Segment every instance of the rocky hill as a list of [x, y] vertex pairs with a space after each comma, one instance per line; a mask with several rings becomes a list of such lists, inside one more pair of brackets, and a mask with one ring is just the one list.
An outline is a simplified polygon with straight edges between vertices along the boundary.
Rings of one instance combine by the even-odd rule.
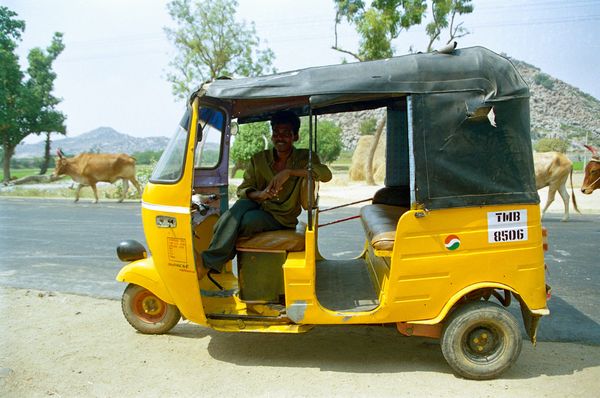
[[[583, 150], [580, 143], [586, 143], [586, 135], [589, 143], [600, 146], [600, 101], [588, 94], [560, 80], [543, 73], [539, 68], [521, 61], [509, 57], [530, 88], [531, 133], [534, 141], [544, 137], [553, 138], [561, 138], [571, 143], [572, 149], [579, 151]], [[373, 117], [380, 118], [384, 113], [383, 109], [370, 111], [341, 114], [323, 117], [338, 123], [343, 129], [343, 144], [346, 149], [355, 149], [359, 136], [359, 125], [362, 120]]]
[[588, 133], [588, 140], [595, 142], [600, 142], [600, 101], [588, 94], [560, 80], [543, 73], [539, 68], [521, 61], [510, 58], [530, 88], [531, 99], [530, 103], [532, 138], [537, 139], [542, 137], [559, 138], [573, 142], [585, 142], [586, 132]]
[[[56, 149], [61, 148], [66, 154], [75, 154], [86, 152], [121, 153], [133, 154], [134, 152], [151, 151], [161, 151], [167, 146], [168, 138], [164, 137], [149, 137], [139, 138], [120, 133], [109, 127], [100, 127], [89, 132], [73, 137], [53, 140], [52, 143], [51, 153], [55, 153]], [[39, 157], [43, 156], [44, 150], [44, 142], [32, 144], [22, 144], [17, 147], [15, 157]]]

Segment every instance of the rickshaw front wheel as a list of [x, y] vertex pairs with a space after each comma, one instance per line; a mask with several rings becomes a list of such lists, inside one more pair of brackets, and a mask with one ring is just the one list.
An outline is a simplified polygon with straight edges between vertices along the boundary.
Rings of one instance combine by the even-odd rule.
[[167, 332], [173, 328], [178, 322], [181, 316], [177, 307], [163, 301], [151, 292], [141, 286], [131, 283], [126, 288], [123, 294], [121, 302], [123, 313], [129, 324], [142, 333], [147, 334], [162, 334]]
[[441, 344], [443, 354], [448, 363], [457, 374], [468, 379], [484, 380], [495, 378], [510, 367], [518, 359], [522, 346], [522, 339], [518, 323], [514, 316], [504, 308], [494, 303], [483, 301], [478, 301], [463, 305], [452, 314], [444, 326]]

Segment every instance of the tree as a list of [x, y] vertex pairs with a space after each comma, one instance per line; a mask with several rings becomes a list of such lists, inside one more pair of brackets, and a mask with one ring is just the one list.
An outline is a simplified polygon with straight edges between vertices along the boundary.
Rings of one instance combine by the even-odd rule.
[[55, 33], [50, 46], [44, 51], [38, 48], [32, 49], [28, 56], [28, 64], [29, 62], [28, 74], [30, 78], [26, 84], [27, 88], [34, 94], [33, 98], [36, 102], [33, 107], [39, 110], [30, 128], [30, 133], [40, 134], [44, 133], [46, 136], [44, 158], [39, 174], [42, 175], [46, 173], [50, 160], [51, 133], [66, 134], [66, 128], [64, 124], [66, 118], [63, 114], [55, 109], [61, 100], [53, 96], [54, 82], [56, 75], [52, 69], [52, 64], [64, 49], [61, 33]]
[[[420, 24], [427, 8], [426, 0], [372, 0], [369, 6], [362, 0], [334, 0], [336, 9], [335, 26], [335, 40], [333, 49], [350, 55], [360, 62], [391, 57], [395, 53], [391, 41], [397, 38], [403, 30], [408, 30], [411, 26]], [[360, 37], [358, 53], [340, 48], [337, 41], [337, 27], [345, 19], [349, 24], [354, 25]], [[384, 117], [378, 122], [366, 164], [366, 183], [374, 186], [373, 169], [373, 161], [375, 152], [386, 122]]]
[[[331, 121], [324, 120], [318, 122], [317, 135], [317, 150], [320, 160], [324, 163], [330, 163], [336, 160], [339, 156], [342, 150], [341, 133], [342, 131], [340, 127]], [[300, 140], [294, 145], [299, 148], [308, 148], [309, 140], [309, 124], [307, 119], [301, 124], [300, 135]]]
[[[359, 61], [366, 61], [391, 57], [394, 52], [392, 41], [397, 38], [403, 30], [408, 30], [412, 25], [420, 24], [426, 9], [426, 0], [373, 0], [368, 8], [363, 0], [334, 0], [336, 9], [335, 26], [335, 41], [332, 49], [348, 54]], [[360, 36], [359, 48], [357, 53], [339, 47], [337, 39], [337, 27], [344, 19], [355, 27]]]
[[173, 70], [166, 76], [172, 85], [173, 95], [185, 99], [192, 90], [204, 82], [224, 76], [254, 76], [272, 72], [272, 62], [274, 55], [270, 49], [260, 49], [260, 42], [253, 24], [248, 25], [244, 22], [236, 22], [235, 17], [236, 9], [238, 4], [236, 0], [194, 0], [173, 0], [168, 5], [169, 13], [178, 26], [174, 29], [164, 28], [168, 38], [173, 41], [179, 52], [171, 64]]
[[[440, 38], [441, 34], [444, 29], [448, 28], [449, 32], [449, 38], [446, 44], [451, 42], [455, 39], [470, 34], [462, 25], [462, 22], [455, 24], [455, 19], [457, 15], [472, 13], [474, 8], [470, 0], [432, 0], [431, 4], [432, 14], [432, 21], [426, 25], [426, 30], [429, 40], [427, 52], [432, 51], [433, 43]], [[448, 19], [450, 16], [450, 22]]]
[[270, 130], [268, 122], [260, 122], [241, 125], [233, 143], [231, 150], [231, 158], [234, 162], [231, 172], [231, 176], [234, 177], [237, 170], [244, 169], [253, 155], [267, 147], [269, 142], [268, 138], [270, 133]]
[[[59, 102], [54, 97], [49, 98], [55, 76], [51, 71], [51, 65], [56, 56], [49, 63], [41, 62], [40, 54], [46, 56], [41, 50], [34, 49], [30, 53], [30, 60], [35, 64], [27, 71], [31, 74], [29, 80], [24, 81], [24, 75], [20, 68], [15, 50], [25, 28], [25, 22], [14, 18], [17, 14], [5, 7], [0, 7], [0, 99], [0, 136], [3, 152], [3, 160], [4, 182], [10, 181], [10, 162], [16, 147], [25, 137], [33, 132], [53, 131], [54, 128], [64, 131], [62, 124], [64, 116], [52, 108]], [[62, 48], [61, 36], [58, 34], [49, 49], [60, 52]]]
[[25, 28], [24, 21], [13, 19], [17, 14], [2, 6], [0, 10], [0, 99], [0, 135], [2, 140], [4, 181], [10, 181], [10, 160], [14, 152], [15, 146], [22, 140], [19, 126], [23, 119], [24, 107], [26, 103], [23, 98], [25, 91], [22, 81], [23, 75], [20, 69], [15, 50]]

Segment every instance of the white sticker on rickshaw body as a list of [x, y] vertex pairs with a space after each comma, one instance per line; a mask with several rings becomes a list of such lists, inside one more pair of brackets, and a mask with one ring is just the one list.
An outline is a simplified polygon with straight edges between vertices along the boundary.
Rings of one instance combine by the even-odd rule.
[[523, 209], [524, 210], [513, 210], [488, 212], [488, 243], [500, 243], [518, 241], [524, 241], [528, 240], [527, 215], [527, 210]]

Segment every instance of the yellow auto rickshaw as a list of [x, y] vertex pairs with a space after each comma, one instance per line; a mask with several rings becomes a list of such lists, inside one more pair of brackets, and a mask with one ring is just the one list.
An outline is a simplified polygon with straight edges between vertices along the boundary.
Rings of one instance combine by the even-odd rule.
[[[507, 309], [513, 299], [519, 303], [526, 332], [534, 344], [540, 317], [548, 315], [542, 230], [538, 195], [535, 186], [530, 132], [528, 87], [509, 60], [481, 47], [409, 55], [377, 61], [310, 68], [254, 78], [220, 79], [204, 84], [190, 96], [187, 110], [145, 187], [141, 204], [144, 230], [149, 251], [136, 241], [124, 241], [117, 249], [120, 259], [128, 262], [118, 274], [117, 280], [128, 283], [121, 300], [126, 320], [141, 333], [167, 333], [181, 318], [221, 331], [299, 333], [320, 325], [394, 325], [402, 335], [438, 338], [444, 356], [456, 374], [473, 379], [496, 378], [516, 360], [523, 345], [519, 322]], [[306, 220], [302, 229], [265, 232], [237, 242], [237, 267], [229, 263], [224, 272], [199, 279], [196, 259], [209, 244], [215, 222], [229, 205], [228, 173], [230, 141], [238, 125], [268, 120], [272, 114], [285, 108], [309, 119], [310, 150], [314, 152], [320, 117], [325, 115], [384, 108], [386, 116], [386, 184], [359, 210], [365, 237], [363, 254], [353, 259], [338, 260], [323, 257], [319, 250], [319, 217], [318, 188], [309, 176], [303, 183]]]

